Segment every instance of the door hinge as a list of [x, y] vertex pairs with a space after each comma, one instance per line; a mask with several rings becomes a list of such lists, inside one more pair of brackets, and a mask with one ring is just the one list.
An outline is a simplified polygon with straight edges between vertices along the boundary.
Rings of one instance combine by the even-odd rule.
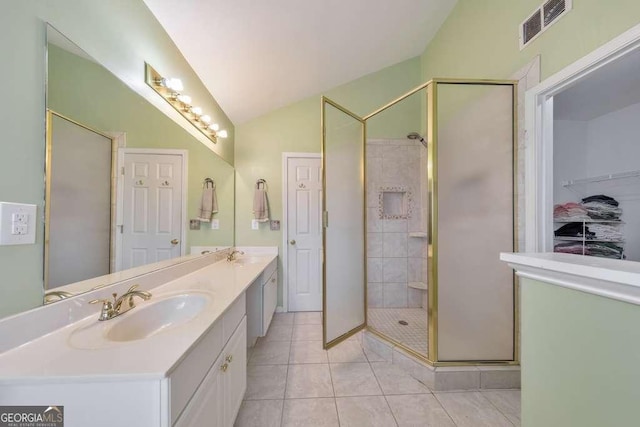
[[121, 175], [125, 175], [125, 167], [121, 167]]
[[119, 228], [120, 226], [120, 234], [123, 234], [124, 230], [124, 225], [120, 225]]
[[324, 228], [328, 228], [328, 211], [323, 211], [323, 226]]

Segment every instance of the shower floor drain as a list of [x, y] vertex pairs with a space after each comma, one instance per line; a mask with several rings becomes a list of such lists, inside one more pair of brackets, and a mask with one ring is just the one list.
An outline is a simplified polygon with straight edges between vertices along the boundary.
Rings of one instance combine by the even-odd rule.
[[399, 324], [404, 326], [408, 325], [408, 322], [404, 320], [399, 320], [398, 322]]

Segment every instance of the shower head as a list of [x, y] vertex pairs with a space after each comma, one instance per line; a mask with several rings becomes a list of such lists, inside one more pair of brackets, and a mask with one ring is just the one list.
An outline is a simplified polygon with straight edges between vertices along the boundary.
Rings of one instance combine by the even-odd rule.
[[409, 139], [414, 140], [419, 140], [426, 149], [427, 147], [427, 143], [421, 135], [416, 132], [412, 132], [407, 135], [408, 140]]

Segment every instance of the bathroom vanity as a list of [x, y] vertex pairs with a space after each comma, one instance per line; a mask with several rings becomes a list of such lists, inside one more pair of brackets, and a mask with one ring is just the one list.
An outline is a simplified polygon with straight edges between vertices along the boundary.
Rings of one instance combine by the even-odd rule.
[[[24, 334], [32, 338], [0, 354], [0, 405], [64, 405], [65, 427], [126, 425], [130, 426], [231, 426], [239, 410], [246, 387], [247, 345], [247, 323], [260, 326], [259, 336], [265, 331], [272, 315], [263, 303], [247, 304], [247, 290], [264, 289], [277, 274], [276, 254], [244, 255], [230, 262], [218, 253], [203, 256], [178, 265], [0, 321], [0, 334], [4, 336], [17, 328], [26, 328], [48, 317], [52, 329]], [[100, 305], [88, 305], [89, 300], [106, 298], [112, 292], [124, 293], [133, 282], [153, 295], [148, 301], [136, 300], [136, 307], [111, 320], [99, 321]]]

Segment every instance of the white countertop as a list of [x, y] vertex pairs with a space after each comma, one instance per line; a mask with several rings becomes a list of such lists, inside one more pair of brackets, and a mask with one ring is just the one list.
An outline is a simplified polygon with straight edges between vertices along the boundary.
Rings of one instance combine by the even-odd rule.
[[66, 382], [116, 381], [164, 378], [190, 349], [277, 256], [272, 254], [256, 256], [250, 256], [258, 262], [242, 265], [232, 262], [220, 261], [148, 290], [154, 295], [149, 301], [139, 301], [131, 313], [166, 296], [194, 291], [206, 292], [212, 297], [209, 303], [197, 317], [190, 321], [173, 327], [141, 340], [124, 342], [110, 342], [107, 347], [90, 349], [75, 348], [69, 344], [71, 334], [79, 328], [86, 328], [99, 323], [105, 325], [125, 319], [128, 313], [114, 319], [102, 322], [98, 322], [99, 305], [92, 315], [4, 353], [0, 354], [0, 384]]
[[557, 253], [501, 253], [500, 259], [507, 262], [511, 267], [515, 269], [518, 276], [540, 281], [609, 298], [640, 305], [640, 262], [602, 258], [587, 256]]

